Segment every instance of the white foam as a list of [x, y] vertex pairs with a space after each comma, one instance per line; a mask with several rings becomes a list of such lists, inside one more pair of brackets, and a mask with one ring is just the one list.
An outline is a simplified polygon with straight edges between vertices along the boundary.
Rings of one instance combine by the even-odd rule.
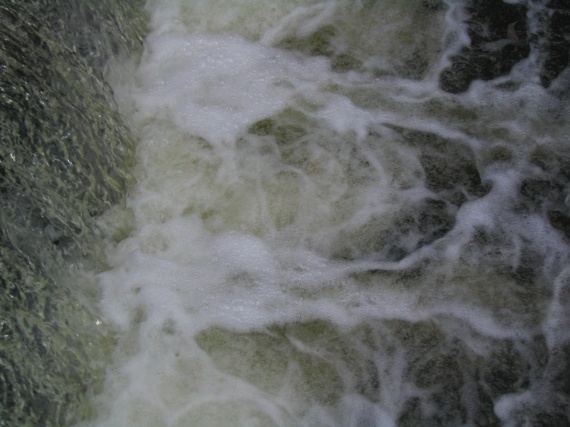
[[[206, 1], [151, 3], [152, 29], [134, 82], [121, 81], [115, 88], [120, 104], [133, 114], [126, 119], [139, 139], [137, 181], [127, 203], [135, 218], [131, 235], [107, 251], [112, 269], [100, 275], [102, 311], [119, 331], [115, 363], [108, 372], [104, 394], [98, 397], [100, 419], [95, 425], [137, 426], [212, 425], [362, 425], [393, 426], [408, 397], [420, 395], [408, 378], [404, 348], [395, 348], [389, 357], [369, 342], [355, 345], [357, 357], [373, 359], [383, 371], [377, 402], [356, 393], [354, 384], [366, 383], [370, 378], [354, 378], [344, 365], [346, 354], [319, 352], [294, 337], [282, 337], [288, 363], [271, 392], [251, 379], [275, 376], [280, 366], [250, 366], [245, 373], [231, 369], [248, 363], [234, 342], [213, 342], [227, 353], [218, 354], [198, 346], [197, 335], [223, 330], [246, 342], [254, 334], [270, 338], [280, 335], [273, 328], [320, 320], [344, 332], [394, 318], [411, 324], [434, 321], [447, 338], [460, 341], [476, 355], [487, 357], [492, 340], [529, 339], [542, 326], [553, 343], [561, 337], [553, 332], [563, 320], [561, 305], [551, 305], [549, 318], [539, 326], [532, 313], [516, 315], [500, 308], [490, 289], [515, 285], [484, 264], [491, 257], [473, 243], [478, 232], [496, 233], [506, 246], [496, 253], [498, 260], [514, 270], [519, 267], [528, 240], [542, 256], [553, 260], [563, 252], [562, 238], [537, 214], [523, 220], [513, 212], [521, 181], [534, 171], [526, 163], [527, 145], [511, 164], [481, 166], [480, 173], [492, 190], [449, 210], [456, 216], [454, 226], [445, 236], [419, 246], [423, 235], [408, 223], [407, 211], [420, 218], [426, 212], [413, 210], [427, 199], [441, 196], [427, 187], [421, 156], [431, 147], [404, 145], [394, 126], [438, 135], [442, 141], [456, 141], [474, 152], [474, 168], [489, 142], [468, 126], [495, 112], [509, 127], [515, 140], [529, 128], [512, 117], [512, 98], [492, 99], [499, 107], [481, 107], [494, 95], [486, 89], [451, 100], [435, 87], [434, 76], [415, 82], [393, 76], [382, 79], [367, 69], [333, 73], [330, 58], [277, 47], [289, 38], [304, 38], [325, 24], [339, 24], [338, 53], [356, 41], [376, 38], [376, 26], [367, 33], [345, 16], [360, 16], [363, 4], [352, 10], [348, 2], [278, 2], [274, 7], [245, 0], [241, 2]], [[381, 18], [387, 34], [417, 42], [415, 23], [423, 22], [410, 2], [389, 2]], [[410, 51], [396, 52], [389, 38], [369, 51], [364, 64], [388, 63], [395, 71]], [[459, 8], [449, 8], [444, 49], [455, 49], [465, 43]], [[426, 104], [434, 101], [475, 112], [473, 121], [436, 116]], [[319, 359], [324, 383], [303, 372], [300, 356]], [[399, 262], [381, 259], [382, 248], [398, 244], [411, 248]], [[280, 142], [277, 130], [247, 133], [251, 126], [264, 119], [267, 126], [281, 127], [292, 135]], [[324, 402], [315, 397], [329, 388], [344, 388], [334, 402]], [[507, 397], [496, 404], [497, 416], [508, 420], [511, 406]], [[531, 84], [515, 95], [523, 99], [538, 92]], [[354, 261], [341, 250], [347, 248], [359, 255]], [[390, 31], [390, 17], [401, 17]], [[411, 272], [409, 280], [398, 276], [401, 271]]]
[[[215, 142], [220, 141], [233, 142], [246, 126], [282, 109], [287, 105], [291, 92], [285, 87], [291, 83], [291, 63], [298, 64], [293, 57], [277, 50], [260, 46], [235, 37], [196, 36], [182, 36], [169, 33], [148, 38], [147, 55], [138, 74], [141, 86], [135, 98], [138, 106], [141, 119], [151, 116], [168, 118], [181, 129]], [[315, 74], [326, 73], [326, 65], [317, 60], [303, 62], [294, 72], [301, 90], [316, 90], [316, 84], [310, 81]]]

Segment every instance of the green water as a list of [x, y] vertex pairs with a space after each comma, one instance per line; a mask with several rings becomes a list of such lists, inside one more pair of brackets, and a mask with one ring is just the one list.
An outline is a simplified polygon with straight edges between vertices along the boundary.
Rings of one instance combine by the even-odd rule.
[[0, 195], [0, 426], [67, 426], [94, 413], [86, 400], [87, 393], [100, 388], [105, 366], [113, 346], [113, 333], [92, 304], [97, 292], [93, 279], [78, 273], [85, 264], [94, 272], [104, 268], [105, 258], [95, 220], [98, 215], [123, 200], [130, 178], [127, 170], [133, 162], [134, 141], [117, 115], [111, 90], [102, 78], [104, 66], [111, 57], [140, 50], [145, 23], [140, 2], [91, 2], [7, 1], [0, 3]]

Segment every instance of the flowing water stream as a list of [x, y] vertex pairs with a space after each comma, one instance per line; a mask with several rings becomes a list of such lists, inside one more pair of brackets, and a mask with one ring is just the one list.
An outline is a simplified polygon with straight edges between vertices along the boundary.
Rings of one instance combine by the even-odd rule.
[[146, 7], [150, 23], [142, 57], [120, 55], [108, 63], [106, 75], [125, 123], [138, 141], [134, 180], [125, 205], [110, 209], [97, 221], [107, 237], [107, 270], [93, 275], [101, 294], [98, 302], [103, 318], [116, 331], [112, 362], [107, 365], [104, 386], [90, 394], [97, 416], [79, 425], [92, 427], [313, 426], [565, 426], [570, 422], [570, 246], [570, 171], [569, 72], [562, 67], [554, 72], [546, 35], [553, 12], [547, 1], [495, 1], [519, 14], [501, 26], [479, 19], [478, 40], [465, 1], [355, 0], [150, 0]]
[[[95, 397], [99, 417], [96, 426], [227, 426], [564, 425], [568, 420], [568, 355], [570, 287], [569, 246], [562, 227], [569, 207], [568, 72], [546, 89], [540, 82], [540, 50], [530, 48], [529, 56], [492, 81], [475, 80], [462, 95], [443, 92], [441, 77], [453, 56], [470, 42], [462, 2], [360, 1], [191, 1], [151, 1], [147, 6], [151, 22], [142, 60], [112, 64], [108, 76], [127, 123], [138, 139], [136, 181], [124, 210], [115, 210], [103, 219], [111, 234], [126, 236], [110, 243], [107, 256], [112, 268], [100, 275], [102, 312], [119, 330], [117, 347], [102, 394]], [[504, 29], [504, 37], [484, 48], [491, 52], [521, 42], [514, 25]], [[528, 27], [539, 26], [540, 4], [527, 9]]]

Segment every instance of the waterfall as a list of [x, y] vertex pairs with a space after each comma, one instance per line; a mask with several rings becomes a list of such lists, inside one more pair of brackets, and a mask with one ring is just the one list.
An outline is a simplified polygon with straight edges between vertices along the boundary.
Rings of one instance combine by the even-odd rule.
[[[5, 41], [2, 64], [10, 82], [2, 133], [2, 246], [14, 260], [3, 263], [7, 301], [22, 298], [9, 306], [1, 328], [10, 328], [11, 346], [1, 362], [5, 413], [24, 407], [12, 420], [33, 425], [120, 426], [384, 426], [567, 425], [569, 421], [570, 300], [569, 97], [569, 6], [559, 1], [425, 0], [276, 0], [149, 0], [144, 8], [136, 3], [49, 9], [55, 23], [48, 38], [40, 27], [37, 6], [2, 14], [20, 34], [21, 55]], [[27, 65], [24, 46], [40, 58]], [[33, 299], [21, 283], [33, 283]], [[23, 80], [31, 89], [17, 91], [22, 74]]]

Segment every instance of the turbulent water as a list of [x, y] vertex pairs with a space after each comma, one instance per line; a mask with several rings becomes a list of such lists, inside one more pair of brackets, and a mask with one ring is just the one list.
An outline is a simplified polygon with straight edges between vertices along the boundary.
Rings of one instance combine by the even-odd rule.
[[117, 426], [562, 426], [570, 424], [570, 246], [569, 71], [554, 65], [568, 44], [565, 35], [549, 36], [555, 16], [569, 17], [566, 6], [537, 1], [500, 2], [506, 21], [483, 18], [461, 1], [353, 1], [153, 0], [146, 4], [150, 22], [143, 55], [108, 62], [107, 75], [125, 122], [138, 140], [135, 178], [125, 208], [110, 209], [98, 222], [107, 235], [107, 271], [97, 275], [101, 313], [116, 331], [116, 346], [102, 389], [91, 393], [98, 417], [81, 425]]

